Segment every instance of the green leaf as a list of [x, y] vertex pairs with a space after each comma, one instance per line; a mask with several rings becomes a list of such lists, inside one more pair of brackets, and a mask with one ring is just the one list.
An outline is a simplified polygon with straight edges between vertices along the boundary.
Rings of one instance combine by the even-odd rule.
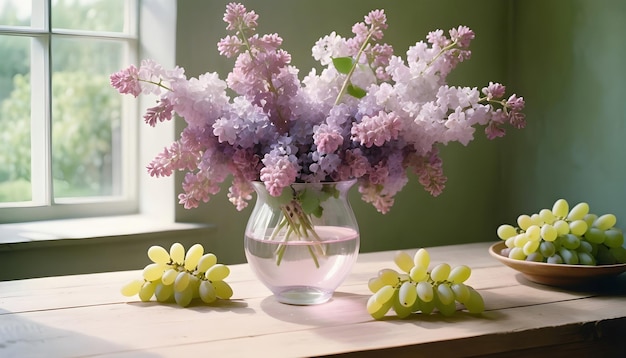
[[302, 210], [307, 214], [311, 214], [317, 210], [320, 206], [320, 202], [314, 190], [306, 189], [299, 194], [299, 199]]
[[323, 213], [323, 207], [320, 205], [319, 204], [316, 210], [312, 212], [312, 216], [313, 215], [318, 218], [321, 218]]
[[353, 59], [350, 57], [337, 57], [339, 58], [334, 58], [332, 59], [334, 67], [335, 67], [338, 72], [344, 74], [348, 74], [352, 68], [354, 63]]
[[350, 84], [347, 88], [347, 93], [352, 96], [359, 99], [364, 97], [366, 94], [366, 90], [357, 86]]

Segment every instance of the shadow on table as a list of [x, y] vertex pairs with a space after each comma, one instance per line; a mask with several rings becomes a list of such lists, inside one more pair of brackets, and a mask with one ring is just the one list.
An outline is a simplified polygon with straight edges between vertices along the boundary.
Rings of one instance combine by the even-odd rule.
[[[138, 352], [131, 348], [109, 342], [104, 339], [85, 335], [77, 332], [44, 325], [22, 317], [23, 314], [16, 314], [0, 308], [0, 357], [7, 358], [40, 357], [68, 357], [92, 355], [108, 355], [118, 354], [141, 358], [148, 358], [157, 357], [157, 355], [143, 352]], [[72, 318], [68, 317], [68, 321]]]
[[304, 306], [284, 304], [279, 302], [272, 296], [267, 297], [261, 302], [260, 306], [263, 311], [270, 316], [278, 320], [310, 326], [324, 326], [343, 325], [358, 322], [363, 322], [371, 320], [371, 316], [366, 312], [365, 307], [368, 296], [341, 292], [335, 292], [331, 300], [323, 304]]

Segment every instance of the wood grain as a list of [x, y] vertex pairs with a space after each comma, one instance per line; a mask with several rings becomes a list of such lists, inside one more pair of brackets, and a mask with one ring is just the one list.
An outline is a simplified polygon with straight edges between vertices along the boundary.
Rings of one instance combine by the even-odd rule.
[[128, 271], [0, 282], [0, 357], [165, 357], [198, 356], [242, 357], [377, 356], [402, 357], [438, 356], [542, 356], [559, 357], [576, 352], [607, 357], [626, 357], [626, 282], [621, 275], [609, 286], [590, 291], [570, 291], [537, 284], [525, 280], [520, 274], [496, 261], [487, 253], [488, 243], [428, 248], [434, 262], [446, 261], [452, 265], [467, 264], [474, 270], [468, 284], [479, 290], [485, 299], [486, 311], [478, 316], [461, 311], [452, 317], [416, 314], [405, 320], [388, 317], [379, 321], [373, 320], [364, 309], [369, 294], [366, 283], [380, 268], [393, 267], [393, 252], [362, 253], [351, 275], [329, 303], [305, 307], [280, 304], [271, 297], [269, 291], [256, 280], [246, 265], [233, 265], [228, 280], [235, 292], [233, 299], [209, 306], [197, 304], [187, 308], [123, 297], [119, 292], [120, 287], [129, 280], [140, 277], [140, 271]]

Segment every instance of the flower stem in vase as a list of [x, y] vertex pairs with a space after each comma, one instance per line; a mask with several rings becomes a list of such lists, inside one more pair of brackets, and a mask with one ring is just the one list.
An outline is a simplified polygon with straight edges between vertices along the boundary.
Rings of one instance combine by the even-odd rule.
[[[270, 240], [277, 239], [280, 233], [285, 231], [282, 241], [287, 243], [295, 234], [295, 239], [300, 241], [309, 240], [313, 241], [316, 245], [312, 246], [308, 246], [309, 251], [316, 267], [319, 268], [318, 256], [325, 256], [326, 254], [322, 241], [323, 241], [317, 233], [312, 223], [310, 214], [305, 213], [299, 201], [294, 199], [288, 203], [280, 206], [283, 216], [280, 222], [273, 230]], [[282, 244], [278, 246], [276, 253], [276, 264], [280, 265], [282, 259], [286, 249], [287, 245]]]

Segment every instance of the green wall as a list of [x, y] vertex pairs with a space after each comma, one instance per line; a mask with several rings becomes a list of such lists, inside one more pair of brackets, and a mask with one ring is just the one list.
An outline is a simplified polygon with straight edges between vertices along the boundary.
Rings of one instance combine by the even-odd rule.
[[[327, 0], [305, 1], [279, 0], [252, 0], [243, 2], [248, 9], [254, 9], [259, 15], [259, 33], [279, 33], [284, 39], [283, 48], [292, 54], [293, 62], [305, 75], [315, 64], [311, 56], [311, 48], [317, 39], [333, 31], [350, 38], [352, 25], [373, 9], [385, 8], [389, 26], [384, 40], [395, 47], [396, 53], [403, 56], [408, 47], [423, 39], [429, 31], [439, 29], [447, 30], [462, 24], [471, 27], [476, 33], [471, 60], [460, 65], [450, 78], [450, 83], [482, 87], [490, 81], [506, 82], [506, 67], [508, 52], [509, 2], [500, 0], [480, 1], [419, 1]], [[358, 192], [352, 191], [352, 201], [361, 230], [362, 252], [449, 244], [463, 242], [494, 240], [494, 227], [499, 223], [497, 194], [499, 189], [498, 150], [507, 140], [488, 141], [480, 138], [466, 148], [458, 144], [443, 148], [444, 170], [449, 177], [446, 190], [437, 199], [428, 195], [414, 178], [396, 199], [396, 203], [391, 212], [385, 215], [379, 214], [368, 204], [361, 202]], [[196, 76], [206, 71], [217, 71], [225, 75], [232, 66], [232, 61], [219, 56], [215, 44], [226, 34], [222, 18], [227, 1], [178, 0], [177, 63], [186, 68], [188, 75]], [[243, 262], [243, 232], [250, 208], [243, 212], [237, 212], [225, 198], [226, 186], [222, 194], [200, 208], [192, 210], [177, 209], [177, 218], [182, 221], [218, 223], [217, 234], [206, 239], [205, 246], [217, 253], [224, 262]]]
[[600, 214], [611, 212], [616, 214], [622, 227], [626, 218], [626, 161], [623, 157], [626, 153], [626, 46], [626, 2], [619, 0], [587, 0], [557, 1], [526, 0], [514, 2], [512, 10], [515, 25], [511, 40], [515, 44], [509, 66], [512, 81], [527, 100], [528, 127], [509, 138], [512, 145], [503, 146], [500, 169], [503, 188], [501, 194], [504, 200], [496, 202], [505, 220], [514, 220], [520, 212], [535, 212], [544, 207], [550, 207], [557, 198], [565, 198], [572, 204], [582, 201], [588, 202], [592, 212]]

